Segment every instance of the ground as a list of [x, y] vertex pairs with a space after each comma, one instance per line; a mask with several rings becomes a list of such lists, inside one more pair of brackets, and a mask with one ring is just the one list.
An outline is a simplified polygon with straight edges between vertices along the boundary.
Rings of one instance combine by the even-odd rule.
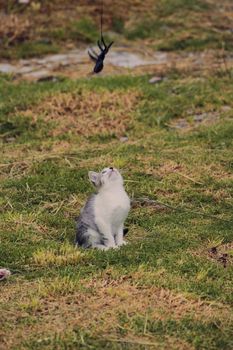
[[[136, 41], [139, 46], [142, 42], [151, 48], [168, 51], [187, 50], [220, 49], [224, 48], [229, 51], [233, 50], [232, 19], [233, 13], [231, 0], [224, 0], [218, 3], [214, 0], [147, 0], [143, 1], [127, 0], [119, 0], [115, 2], [111, 0], [104, 0], [104, 32], [107, 32], [109, 38], [117, 38], [117, 44], [125, 44]], [[48, 53], [60, 52], [68, 48], [81, 46], [85, 43], [91, 43], [98, 38], [99, 28], [100, 1], [73, 0], [69, 2], [62, 0], [29, 1], [29, 4], [18, 4], [18, 0], [10, 0], [0, 5], [1, 11], [0, 33], [1, 41], [0, 57], [11, 59], [32, 57]]]
[[[142, 66], [134, 75], [134, 70], [118, 75], [111, 74], [88, 78], [66, 77], [52, 81], [29, 82], [3, 73], [0, 77], [0, 131], [1, 139], [0, 178], [1, 182], [0, 213], [0, 267], [10, 268], [12, 276], [0, 284], [0, 349], [141, 349], [232, 349], [232, 278], [233, 252], [232, 211], [233, 179], [232, 164], [233, 129], [232, 70], [224, 59], [232, 54], [232, 34], [228, 18], [233, 15], [231, 1], [223, 1], [220, 9], [210, 1], [176, 1], [149, 1], [128, 3], [132, 16], [125, 16], [123, 0], [115, 23], [108, 15], [107, 26], [125, 24], [120, 40], [152, 46], [157, 50], [164, 47], [183, 57], [179, 50], [194, 50], [198, 53], [211, 49], [224, 63], [206, 68], [187, 66], [151, 67], [144, 71]], [[75, 234], [75, 219], [88, 196], [93, 190], [87, 176], [88, 170], [97, 170], [112, 164], [122, 171], [126, 189], [132, 201], [132, 206], [126, 225], [129, 229], [127, 246], [105, 252], [77, 249], [73, 245]], [[65, 10], [73, 13], [73, 8], [64, 9], [64, 1], [33, 2], [33, 7], [21, 8], [12, 1], [7, 8], [7, 16], [16, 16], [18, 21], [30, 21], [29, 11], [40, 11], [36, 21], [43, 23], [43, 6], [50, 6], [51, 13], [60, 12], [53, 19], [53, 27]], [[30, 47], [32, 39], [39, 40], [39, 28], [33, 30], [29, 22], [26, 39], [4, 44], [8, 58], [14, 61], [26, 41]], [[146, 13], [152, 5], [161, 10], [156, 15], [165, 23], [162, 27], [153, 19], [159, 37], [153, 37], [153, 26], [138, 24], [138, 14]], [[200, 38], [199, 33], [209, 33], [210, 40], [196, 46], [186, 38]], [[67, 47], [75, 44], [70, 36], [53, 40], [59, 52], [62, 39]], [[91, 17], [98, 4], [85, 6], [84, 2], [78, 4]], [[159, 83], [150, 84], [149, 79], [156, 73], [163, 73]], [[198, 12], [208, 19], [196, 25]], [[163, 33], [177, 25], [177, 32], [167, 36]], [[177, 47], [183, 35], [186, 37], [184, 47]], [[224, 43], [218, 52], [219, 35]]]

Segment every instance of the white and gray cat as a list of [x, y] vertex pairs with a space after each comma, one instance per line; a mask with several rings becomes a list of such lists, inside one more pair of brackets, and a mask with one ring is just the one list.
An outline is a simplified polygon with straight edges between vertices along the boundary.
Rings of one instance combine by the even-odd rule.
[[96, 248], [104, 250], [111, 248], [116, 248], [126, 243], [123, 238], [125, 232], [124, 227], [124, 222], [128, 214], [130, 207], [130, 200], [123, 186], [123, 179], [118, 170], [112, 167], [105, 168], [99, 173], [91, 171], [88, 173], [90, 181], [92, 182], [97, 190], [97, 193], [90, 196], [82, 210], [77, 220], [76, 244], [85, 248]]

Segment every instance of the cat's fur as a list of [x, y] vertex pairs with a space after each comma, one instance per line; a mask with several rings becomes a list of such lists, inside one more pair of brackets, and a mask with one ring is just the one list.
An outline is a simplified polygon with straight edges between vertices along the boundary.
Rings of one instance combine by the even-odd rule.
[[122, 176], [117, 169], [111, 167], [109, 168], [105, 168], [99, 173], [90, 171], [88, 175], [90, 180], [94, 185], [97, 190], [97, 193], [90, 196], [80, 214], [77, 220], [76, 244], [85, 248], [96, 248], [104, 250], [111, 248], [115, 248], [127, 243], [123, 240], [124, 230], [124, 222], [128, 214], [130, 207], [130, 200], [124, 189]]

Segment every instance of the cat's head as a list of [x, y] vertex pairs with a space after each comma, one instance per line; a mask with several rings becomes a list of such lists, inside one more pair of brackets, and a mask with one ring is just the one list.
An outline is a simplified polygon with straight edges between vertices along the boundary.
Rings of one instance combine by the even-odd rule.
[[117, 169], [112, 167], [108, 167], [110, 168], [105, 168], [100, 172], [99, 173], [91, 171], [88, 173], [89, 179], [95, 187], [99, 190], [103, 188], [110, 188], [116, 186], [123, 185], [123, 179], [121, 175]]

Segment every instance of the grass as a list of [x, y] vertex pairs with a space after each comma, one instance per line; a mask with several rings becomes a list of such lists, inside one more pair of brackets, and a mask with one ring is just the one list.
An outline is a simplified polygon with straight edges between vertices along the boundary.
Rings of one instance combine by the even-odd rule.
[[59, 47], [54, 44], [50, 42], [37, 41], [33, 42], [34, 41], [30, 42], [26, 42], [22, 44], [18, 47], [16, 47], [6, 50], [2, 50], [2, 52], [0, 52], [1, 57], [5, 59], [9, 59], [13, 58], [16, 59], [20, 59], [36, 57], [40, 57], [47, 54], [54, 54], [59, 52]]
[[[126, 25], [125, 31], [125, 35], [129, 40], [146, 39], [153, 45], [155, 49], [165, 51], [200, 51], [208, 49], [220, 49], [224, 46], [226, 50], [232, 50], [232, 34], [230, 28], [230, 17], [228, 17], [227, 10], [229, 4], [227, 1], [223, 3], [222, 12], [223, 17], [219, 16], [219, 9], [214, 1], [202, 1], [183, 0], [177, 1], [163, 0], [165, 1], [154, 2], [150, 9], [150, 13], [143, 14], [139, 17]], [[221, 25], [224, 21], [224, 26]]]
[[[107, 39], [111, 40], [112, 32], [117, 33], [117, 41], [118, 45], [129, 45], [134, 40], [139, 47], [142, 43], [149, 48], [153, 47], [155, 50], [174, 51], [202, 51], [206, 49], [224, 49], [231, 52], [233, 48], [232, 21], [231, 12], [231, 0], [225, 0], [218, 3], [213, 0], [165, 0], [161, 1], [153, 0], [146, 0], [142, 3], [131, 0], [121, 0], [116, 3], [111, 3], [111, 7], [106, 1], [104, 12], [104, 29]], [[19, 4], [15, 1], [9, 1], [4, 5], [0, 5], [3, 14], [0, 25], [0, 35], [2, 39], [0, 57], [4, 59], [13, 59], [24, 58], [47, 54], [96, 43], [99, 35], [99, 22], [100, 4], [90, 2], [74, 0], [67, 5], [67, 1], [62, 0], [54, 1], [31, 2], [27, 5]]]
[[[0, 339], [4, 349], [154, 349], [231, 349], [233, 345], [231, 336], [232, 326], [231, 310], [232, 298], [232, 153], [232, 82], [228, 74], [193, 77], [185, 73], [178, 75], [171, 71], [160, 85], [149, 85], [147, 76], [134, 77], [123, 76], [74, 81], [67, 79], [60, 81], [35, 83], [17, 82], [6, 76], [0, 76], [0, 118], [1, 152], [0, 169], [1, 186], [0, 265], [13, 271], [12, 277], [1, 285], [1, 302]], [[75, 231], [74, 220], [92, 189], [87, 178], [87, 171], [99, 169], [112, 163], [123, 171], [126, 189], [134, 203], [126, 223], [129, 228], [128, 246], [109, 252], [76, 250], [73, 246]], [[188, 124], [182, 129], [177, 128], [181, 119]], [[217, 247], [218, 255], [210, 253], [211, 247]], [[196, 115], [209, 117], [196, 122]], [[222, 260], [223, 254], [228, 254], [226, 264]], [[129, 141], [121, 142], [121, 137], [127, 137]]]

